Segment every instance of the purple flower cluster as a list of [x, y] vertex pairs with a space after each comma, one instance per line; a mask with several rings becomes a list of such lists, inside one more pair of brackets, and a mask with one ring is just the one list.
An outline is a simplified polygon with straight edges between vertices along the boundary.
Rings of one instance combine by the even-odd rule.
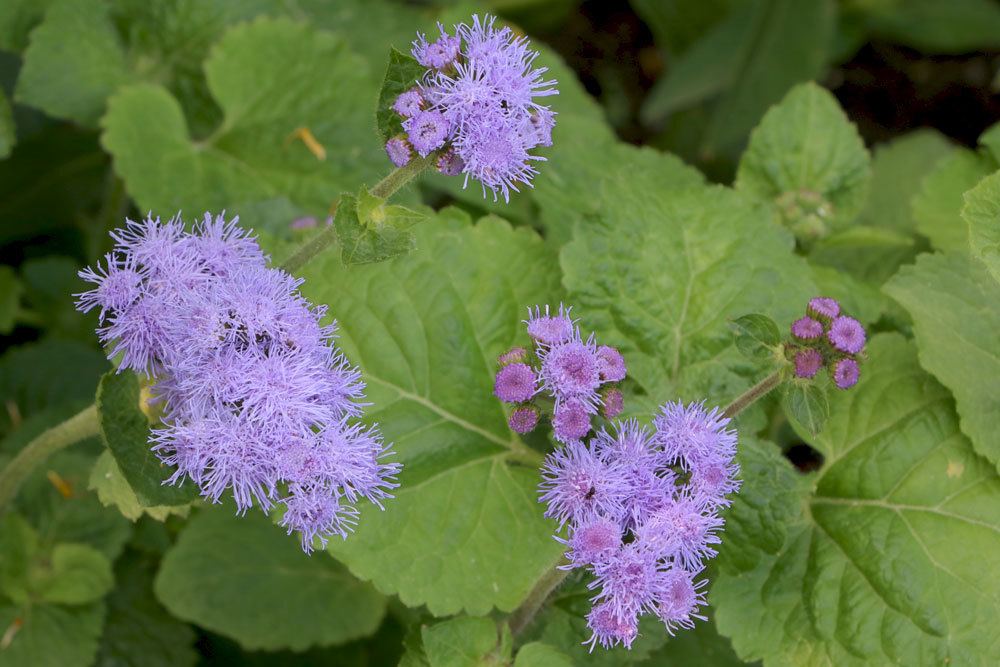
[[149, 218], [111, 233], [116, 245], [101, 268], [84, 270], [79, 275], [96, 287], [77, 296], [80, 311], [100, 310], [99, 338], [110, 348], [109, 358], [120, 358], [119, 370], [130, 369], [157, 380], [153, 390], [164, 407], [163, 425], [153, 430], [153, 449], [165, 464], [177, 467], [168, 484], [191, 478], [206, 498], [217, 503], [228, 490], [241, 513], [256, 504], [267, 513], [277, 504], [285, 506], [280, 525], [300, 534], [304, 551], [311, 551], [315, 537], [324, 545], [331, 534], [345, 536], [357, 519], [356, 502], [364, 496], [379, 506], [389, 496], [400, 465], [382, 461], [390, 452], [376, 428], [359, 425], [364, 387], [357, 369], [351, 366], [334, 344], [335, 325], [321, 325], [326, 308], [313, 306], [297, 291], [302, 281], [271, 267], [254, 238], [232, 221], [206, 214], [191, 234], [179, 217], [165, 223]]
[[509, 27], [497, 28], [493, 16], [473, 16], [471, 25], [458, 24], [451, 35], [438, 23], [439, 36], [432, 42], [419, 33], [411, 53], [427, 71], [415, 87], [401, 93], [392, 108], [400, 116], [405, 133], [387, 141], [386, 150], [393, 163], [400, 167], [408, 163], [414, 151], [424, 158], [437, 150], [437, 170], [447, 175], [465, 174], [466, 186], [470, 177], [481, 181], [485, 197], [487, 188], [507, 201], [511, 190], [518, 191], [517, 183], [530, 185], [536, 170], [532, 164], [545, 158], [530, 153], [534, 148], [550, 145], [555, 115], [550, 108], [539, 103], [536, 98], [557, 94], [554, 80], [543, 79], [547, 69], [532, 67], [538, 53], [531, 49], [526, 37], [517, 37]]
[[865, 329], [858, 321], [841, 313], [840, 304], [834, 299], [827, 297], [814, 297], [808, 304], [806, 316], [795, 321], [791, 326], [792, 343], [788, 349], [793, 355], [796, 376], [802, 378], [814, 378], [823, 367], [829, 368], [834, 383], [841, 389], [847, 389], [856, 384], [859, 378], [859, 359], [864, 350], [866, 339]]
[[560, 306], [557, 312], [551, 312], [548, 306], [529, 309], [529, 318], [525, 322], [530, 337], [534, 343], [533, 350], [517, 347], [501, 355], [498, 360], [500, 367], [495, 379], [494, 393], [500, 400], [515, 405], [509, 419], [509, 426], [517, 433], [527, 433], [536, 427], [543, 411], [550, 414], [556, 439], [564, 443], [578, 442], [591, 432], [591, 418], [598, 413], [609, 419], [618, 415], [624, 409], [620, 384], [626, 377], [625, 361], [619, 351], [611, 346], [597, 345], [592, 334], [585, 340], [570, 313], [571, 309]]
[[639, 616], [648, 613], [657, 614], [671, 635], [679, 628], [691, 628], [705, 600], [703, 589], [707, 580], [696, 580], [707, 560], [715, 556], [723, 524], [718, 510], [729, 505], [728, 495], [739, 489], [735, 431], [726, 428], [729, 421], [716, 409], [706, 410], [702, 403], [683, 404], [679, 402], [663, 405], [651, 431], [631, 419], [618, 423], [612, 431], [602, 430], [586, 444], [574, 441], [549, 454], [542, 470], [541, 501], [547, 505], [545, 515], [571, 527], [567, 539], [558, 538], [567, 548], [568, 568], [589, 568], [594, 576], [588, 587], [595, 592], [588, 620], [591, 650], [597, 643], [606, 648], [621, 644], [630, 647], [637, 635]]

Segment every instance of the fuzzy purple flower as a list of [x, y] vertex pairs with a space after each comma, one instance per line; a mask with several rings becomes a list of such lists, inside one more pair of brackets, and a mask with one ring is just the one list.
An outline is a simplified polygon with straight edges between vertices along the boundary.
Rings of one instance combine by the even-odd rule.
[[554, 434], [557, 440], [564, 443], [579, 441], [589, 433], [591, 428], [591, 412], [587, 404], [577, 399], [570, 399], [564, 401], [560, 401], [555, 404], [552, 418]]
[[512, 431], [519, 434], [524, 434], [532, 431], [538, 424], [540, 415], [539, 410], [533, 406], [522, 406], [514, 409], [511, 413], [508, 419], [508, 424]]
[[809, 301], [807, 308], [808, 315], [821, 320], [829, 321], [837, 317], [840, 313], [840, 305], [835, 299], [827, 297], [815, 297]]
[[271, 267], [255, 240], [232, 220], [208, 215], [190, 234], [178, 217], [166, 223], [150, 218], [111, 233], [117, 245], [103, 269], [81, 271], [80, 276], [96, 286], [78, 297], [81, 311], [99, 308], [103, 326], [97, 331], [111, 358], [120, 358], [119, 372], [128, 368], [156, 380], [153, 391], [165, 410], [162, 424], [152, 430], [152, 449], [165, 464], [175, 468], [167, 483], [194, 482], [208, 501], [219, 502], [226, 493], [232, 496], [240, 514], [256, 505], [266, 512], [279, 504], [285, 507], [280, 524], [299, 534], [306, 552], [335, 534], [345, 536], [357, 518], [356, 502], [363, 497], [378, 505], [391, 494], [400, 465], [383, 461], [391, 452], [376, 430], [353, 422], [360, 414], [364, 386], [358, 373], [333, 344], [334, 326], [321, 324], [326, 308], [313, 306], [297, 291], [302, 281]]
[[717, 407], [706, 411], [703, 401], [686, 405], [679, 402], [669, 402], [662, 406], [660, 414], [654, 418], [657, 439], [662, 448], [664, 459], [670, 463], [677, 463], [689, 469], [696, 460], [708, 456], [732, 456], [735, 452], [737, 437], [735, 431], [726, 428], [730, 421]]
[[848, 389], [853, 386], [858, 382], [860, 373], [859, 365], [854, 359], [848, 358], [843, 358], [836, 362], [832, 370], [832, 375], [834, 382], [839, 389]]
[[624, 398], [622, 392], [616, 388], [610, 388], [601, 392], [601, 415], [607, 419], [612, 419], [620, 414], [624, 408]]
[[609, 346], [603, 345], [598, 348], [597, 351], [599, 362], [599, 369], [601, 380], [605, 382], [618, 382], [625, 379], [627, 372], [625, 362], [623, 357], [617, 349]]
[[594, 404], [597, 400], [597, 390], [601, 384], [601, 360], [597, 353], [597, 348], [592, 340], [583, 341], [577, 332], [574, 338], [552, 346], [540, 352], [542, 364], [539, 374], [543, 387], [558, 400], [576, 399], [588, 404]]
[[509, 27], [496, 27], [495, 18], [474, 16], [471, 24], [458, 24], [452, 34], [438, 23], [439, 38], [431, 42], [421, 33], [413, 43], [412, 56], [427, 70], [419, 82], [419, 99], [400, 96], [394, 108], [402, 118], [411, 143], [422, 156], [445, 147], [437, 165], [442, 173], [450, 175], [465, 174], [467, 184], [470, 177], [480, 181], [485, 196], [487, 189], [508, 201], [511, 191], [518, 191], [518, 185], [529, 185], [537, 172], [533, 164], [545, 159], [530, 152], [537, 147], [551, 145], [555, 114], [538, 99], [556, 94], [555, 81], [545, 79], [546, 68], [533, 67], [539, 53], [529, 48], [527, 38], [517, 37]]
[[403, 118], [409, 118], [415, 115], [422, 110], [424, 100], [419, 90], [415, 88], [404, 92], [398, 96], [392, 108], [397, 114]]
[[498, 356], [497, 362], [501, 366], [505, 366], [511, 364], [524, 362], [527, 358], [527, 349], [520, 347], [515, 347], [510, 350]]
[[796, 353], [794, 360], [795, 370], [796, 377], [807, 378], [811, 378], [815, 376], [823, 364], [823, 359], [821, 354], [818, 350], [811, 348], [804, 348]]
[[622, 510], [622, 500], [626, 489], [621, 471], [601, 459], [593, 449], [578, 442], [571, 443], [549, 454], [542, 469], [541, 502], [547, 505], [546, 516], [554, 518], [562, 524], [570, 520], [576, 521], [595, 516], [619, 516]]
[[563, 569], [569, 569], [605, 562], [614, 557], [622, 546], [622, 529], [618, 521], [600, 516], [595, 516], [586, 520], [574, 529], [569, 540], [559, 540], [568, 546], [567, 557], [571, 563]]
[[694, 619], [706, 621], [706, 617], [697, 613], [698, 608], [706, 604], [704, 593], [701, 589], [708, 583], [705, 579], [694, 583], [694, 574], [681, 568], [672, 568], [663, 576], [655, 611], [666, 627], [668, 633], [672, 636], [677, 628], [690, 629], [694, 627]]
[[584, 644], [589, 644], [591, 653], [598, 643], [605, 649], [612, 648], [620, 644], [629, 649], [638, 634], [638, 614], [621, 614], [615, 610], [615, 606], [611, 601], [594, 605], [587, 617], [588, 625], [592, 632], [592, 637]]
[[409, 163], [412, 157], [412, 153], [413, 149], [409, 142], [403, 137], [393, 137], [388, 140], [385, 147], [386, 152], [393, 164], [397, 167], [402, 167]]
[[839, 316], [831, 322], [827, 337], [832, 346], [838, 350], [852, 355], [860, 353], [864, 347], [866, 340], [866, 333], [863, 326], [855, 319], [845, 316]]
[[501, 368], [497, 374], [495, 380], [494, 394], [501, 400], [508, 403], [518, 403], [528, 401], [535, 394], [537, 381], [534, 371], [525, 363], [512, 363]]
[[557, 314], [550, 314], [550, 306], [546, 305], [543, 312], [540, 306], [536, 306], [533, 312], [529, 307], [529, 319], [524, 321], [527, 326], [528, 335], [539, 345], [549, 346], [568, 341], [573, 338], [575, 330], [575, 321], [570, 316], [572, 307], [564, 307], [561, 303]]
[[803, 341], [810, 341], [819, 339], [823, 333], [823, 325], [818, 321], [809, 317], [804, 317], [795, 321], [791, 327], [791, 333], [797, 339]]

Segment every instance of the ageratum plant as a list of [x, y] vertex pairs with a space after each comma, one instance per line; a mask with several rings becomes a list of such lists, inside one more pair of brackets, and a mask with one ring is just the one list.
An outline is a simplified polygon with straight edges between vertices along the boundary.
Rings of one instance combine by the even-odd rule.
[[[920, 20], [918, 3], [777, 2], [688, 4], [670, 20], [657, 3], [635, 0], [607, 13], [569, 3], [497, 3], [498, 17], [433, 1], [343, 0], [333, 3], [10, 1], [0, 8], [0, 466], [0, 667], [147, 665], [606, 665], [1000, 665], [994, 620], [1000, 617], [1000, 493], [997, 394], [999, 130], [987, 127], [991, 54], [1000, 16], [988, 3], [935, 3], [933, 21]], [[947, 121], [957, 98], [964, 103], [960, 124]], [[851, 26], [849, 39], [829, 39], [835, 26]]]

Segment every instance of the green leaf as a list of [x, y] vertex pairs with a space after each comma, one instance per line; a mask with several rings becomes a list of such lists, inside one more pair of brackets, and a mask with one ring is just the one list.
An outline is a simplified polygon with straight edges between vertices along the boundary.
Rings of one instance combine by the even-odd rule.
[[694, 628], [677, 633], [660, 649], [654, 652], [651, 657], [645, 664], [656, 665], [709, 665], [713, 667], [742, 667], [745, 663], [738, 658], [729, 640], [719, 634], [713, 617], [709, 616], [708, 621], [696, 622]]
[[4, 265], [0, 265], [0, 334], [8, 334], [13, 330], [20, 303], [23, 288], [13, 269]]
[[909, 233], [916, 231], [916, 223], [911, 210], [911, 203], [919, 191], [923, 178], [955, 150], [954, 145], [939, 132], [928, 129], [920, 129], [876, 147], [872, 161], [872, 176], [868, 202], [859, 217], [859, 223]]
[[398, 205], [389, 205], [386, 199], [372, 195], [365, 187], [356, 195], [342, 194], [334, 222], [341, 247], [342, 258], [345, 264], [360, 264], [384, 261], [411, 251], [416, 247], [416, 240], [410, 228], [428, 218], [426, 214]]
[[968, 224], [972, 253], [983, 262], [993, 278], [1000, 282], [1000, 172], [984, 179], [973, 189], [965, 194], [965, 204], [962, 210], [962, 216]]
[[739, 5], [685, 53], [651, 91], [642, 109], [642, 118], [646, 124], [657, 124], [673, 112], [707, 100], [712, 101], [704, 134], [701, 140], [701, 153], [706, 156], [738, 147], [770, 105], [776, 102], [795, 84], [815, 78], [820, 75], [827, 61], [835, 25], [835, 5], [827, 0], [804, 2], [797, 0], [762, 0]]
[[740, 161], [736, 179], [736, 188], [761, 199], [775, 202], [784, 222], [793, 229], [805, 225], [819, 227], [816, 236], [824, 236], [828, 229], [842, 227], [853, 221], [861, 210], [867, 197], [870, 177], [869, 156], [859, 135], [831, 94], [813, 82], [794, 87], [778, 105], [768, 111], [752, 134], [749, 145]]
[[747, 357], [761, 359], [773, 356], [773, 351], [781, 342], [781, 334], [776, 323], [771, 318], [761, 314], [747, 314], [733, 320], [732, 324], [735, 334], [735, 344], [738, 350]]
[[653, 34], [658, 48], [665, 50], [672, 55], [682, 53], [700, 38], [708, 30], [724, 18], [735, 3], [731, 0], [709, 0], [705, 2], [691, 3], [684, 0], [629, 0], [632, 6]]
[[142, 400], [138, 376], [131, 372], [108, 372], [101, 380], [97, 394], [97, 405], [100, 417], [102, 437], [141, 506], [147, 507], [166, 505], [184, 505], [198, 497], [197, 487], [191, 482], [179, 486], [163, 484], [173, 471], [162, 463], [150, 447], [150, 427], [147, 418], [140, 408]]
[[378, 131], [383, 143], [395, 135], [403, 131], [400, 116], [391, 108], [399, 95], [414, 87], [426, 70], [410, 55], [401, 53], [395, 48], [391, 46], [387, 67], [380, 91], [376, 115]]
[[0, 667], [89, 667], [93, 662], [102, 628], [105, 610], [103, 602], [73, 607], [45, 604], [40, 604], [23, 607], [7, 604], [0, 600], [0, 627], [10, 641], [0, 652]]
[[921, 364], [951, 390], [955, 398], [963, 432], [969, 436], [976, 451], [995, 464], [1000, 465], [1000, 404], [997, 380], [1000, 375], [1000, 310], [1000, 284], [993, 280], [982, 264], [965, 254], [921, 255], [914, 266], [905, 267], [885, 286], [885, 291], [902, 305], [912, 315]]
[[936, 249], [946, 251], [958, 250], [967, 251], [969, 246], [968, 227], [960, 214], [963, 204], [963, 195], [985, 177], [997, 169], [997, 162], [990, 156], [960, 147], [940, 161], [922, 181], [920, 190], [912, 202], [913, 214], [919, 232], [930, 239], [931, 243]]
[[604, 207], [599, 217], [578, 228], [573, 242], [562, 250], [561, 262], [571, 301], [585, 317], [583, 329], [594, 329], [602, 343], [619, 346], [628, 364], [630, 376], [641, 386], [654, 405], [670, 399], [700, 400], [708, 397], [722, 404], [745, 390], [759, 367], [741, 358], [734, 345], [729, 319], [750, 312], [766, 312], [784, 327], [800, 315], [806, 301], [816, 293], [804, 261], [793, 253], [791, 236], [771, 220], [768, 210], [725, 188], [716, 187], [678, 192], [636, 189], [626, 175], [605, 184]]
[[[424, 651], [431, 667], [474, 667], [487, 664], [505, 664], [510, 656], [510, 646], [498, 645], [498, 629], [496, 623], [488, 618], [463, 616], [422, 628]], [[504, 630], [508, 631], [505, 624]]]
[[514, 667], [572, 667], [573, 663], [565, 653], [543, 642], [531, 642], [522, 646], [517, 653], [514, 663]]
[[5, 0], [0, 6], [0, 49], [18, 53], [24, 50], [27, 46], [29, 33], [42, 19], [51, 0]]
[[343, 541], [332, 541], [327, 549], [361, 578], [371, 580], [386, 594], [397, 594], [408, 606], [426, 605], [432, 614], [486, 614], [494, 607], [510, 612], [526, 597], [536, 582], [558, 559], [562, 550], [551, 537], [556, 525], [544, 519], [536, 497], [540, 454], [531, 451], [508, 429], [502, 404], [491, 395], [497, 354], [526, 341], [519, 323], [528, 304], [559, 302], [556, 256], [531, 229], [512, 229], [507, 222], [489, 216], [473, 227], [465, 214], [447, 208], [415, 231], [420, 251], [380, 264], [345, 267], [336, 253], [323, 253], [305, 268], [303, 292], [314, 302], [327, 303], [340, 324], [338, 340], [348, 358], [359, 365], [368, 387], [369, 418], [380, 423], [387, 442], [392, 442], [404, 467], [395, 499], [387, 502], [385, 511], [363, 506], [356, 532]]
[[810, 265], [812, 276], [820, 294], [834, 298], [840, 302], [843, 311], [866, 325], [872, 325], [891, 308], [891, 300], [881, 292], [879, 288], [855, 278], [851, 275], [830, 267]]
[[14, 512], [7, 512], [0, 519], [0, 594], [18, 602], [25, 602], [29, 597], [29, 568], [38, 548], [38, 537], [36, 532], [24, 518]]
[[10, 104], [4, 92], [0, 88], [0, 159], [6, 158], [11, 152], [16, 141], [16, 130]]
[[785, 383], [782, 395], [782, 405], [787, 415], [814, 436], [822, 431], [825, 424], [829, 417], [830, 411], [826, 389], [811, 381], [794, 381]]
[[826, 458], [818, 475], [798, 475], [775, 447], [741, 438], [740, 457], [744, 486], [727, 515], [726, 535], [718, 559], [719, 569], [709, 595], [721, 633], [732, 638], [734, 647], [743, 660], [763, 659], [769, 665], [830, 664], [994, 664], [1000, 656], [991, 628], [1000, 611], [1000, 582], [984, 574], [1000, 567], [1000, 482], [994, 468], [978, 457], [960, 432], [949, 393], [916, 365], [916, 350], [899, 335], [879, 335], [869, 343], [869, 365], [878, 371], [865, 373], [856, 387], [831, 397], [831, 417], [822, 435], [810, 441]]
[[192, 139], [178, 100], [160, 85], [137, 85], [124, 88], [111, 99], [104, 121], [103, 144], [114, 157], [115, 167], [141, 208], [168, 215], [179, 210], [239, 210], [239, 206], [283, 196], [314, 215], [325, 215], [336, 193], [355, 190], [359, 183], [372, 181], [388, 162], [374, 139], [364, 148], [358, 138], [370, 136], [370, 107], [363, 103], [344, 104], [344, 100], [363, 100], [375, 94], [366, 64], [332, 34], [283, 19], [260, 19], [226, 31], [205, 64], [208, 89], [222, 110], [223, 120], [211, 136], [199, 141]]
[[171, 515], [188, 516], [191, 505], [176, 505], [146, 506], [140, 503], [135, 493], [122, 473], [111, 451], [105, 449], [97, 459], [91, 472], [87, 488], [95, 492], [102, 505], [109, 507], [113, 506], [126, 518], [134, 522], [146, 515], [163, 522]]
[[[26, 417], [47, 407], [62, 403], [91, 400], [100, 377], [108, 367], [107, 361], [100, 352], [79, 342], [52, 339], [8, 348], [0, 359], [0, 404], [13, 403], [22, 417]], [[9, 419], [5, 413], [4, 419]]]
[[304, 649], [310, 646], [337, 644], [374, 633], [385, 612], [385, 599], [370, 586], [357, 581], [331, 559], [303, 553], [297, 540], [288, 536], [259, 511], [236, 517], [230, 507], [202, 511], [187, 524], [174, 546], [164, 558], [155, 582], [156, 596], [173, 615], [239, 641], [246, 649]]
[[809, 260], [816, 264], [835, 268], [860, 281], [874, 285], [880, 285], [893, 275], [901, 265], [912, 261], [919, 251], [912, 235], [890, 229], [855, 225], [819, 240], [810, 248]]
[[928, 53], [961, 54], [1000, 46], [1000, 8], [990, 0], [950, 0], [943, 2], [936, 0], [896, 0], [892, 2], [876, 2], [854, 3], [868, 10], [866, 16], [869, 28], [877, 37], [909, 46]]
[[53, 116], [70, 119], [85, 125], [95, 125], [103, 112], [105, 101], [115, 89], [132, 78], [126, 63], [126, 49], [110, 17], [108, 4], [99, 0], [56, 0], [46, 13], [44, 22], [31, 33], [31, 41], [24, 54], [24, 62], [18, 80], [15, 96], [19, 102], [36, 107]]
[[71, 605], [84, 604], [98, 600], [111, 590], [114, 582], [110, 562], [106, 556], [92, 547], [80, 544], [57, 544], [53, 550], [44, 572], [36, 574], [36, 587], [40, 601]]
[[170, 616], [153, 596], [154, 563], [134, 553], [127, 553], [115, 566], [116, 587], [107, 600], [108, 612], [96, 663], [96, 667], [192, 667], [199, 657], [193, 646], [196, 636], [194, 631], [186, 624]]

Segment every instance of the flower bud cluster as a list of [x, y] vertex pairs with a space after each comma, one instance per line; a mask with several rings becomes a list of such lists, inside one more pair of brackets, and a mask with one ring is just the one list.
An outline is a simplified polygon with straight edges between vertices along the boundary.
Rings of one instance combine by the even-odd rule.
[[837, 388], [847, 389], [856, 384], [859, 378], [859, 361], [863, 354], [867, 337], [864, 327], [855, 319], [842, 314], [840, 305], [835, 299], [827, 297], [814, 297], [808, 304], [806, 316], [795, 321], [791, 326], [791, 342], [786, 349], [793, 355], [796, 376], [802, 378], [814, 378], [824, 367], [828, 369]]

